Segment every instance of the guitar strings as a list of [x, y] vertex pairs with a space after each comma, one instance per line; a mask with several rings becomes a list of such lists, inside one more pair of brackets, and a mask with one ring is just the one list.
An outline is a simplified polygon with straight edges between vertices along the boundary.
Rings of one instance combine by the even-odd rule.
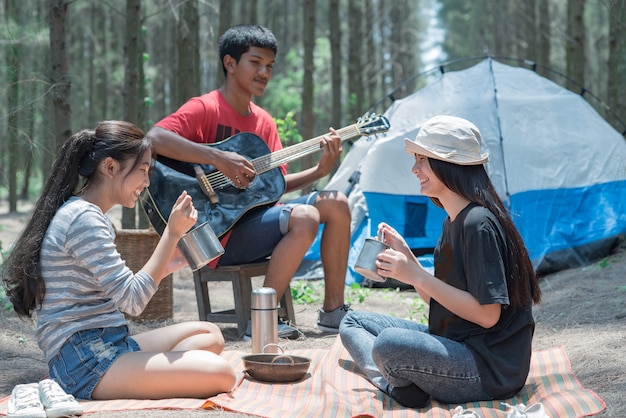
[[[312, 139], [288, 148], [258, 158], [253, 161], [264, 161], [264, 165], [270, 165], [270, 163], [275, 166], [279, 166], [290, 160], [294, 156], [307, 155], [320, 148], [322, 135]], [[359, 132], [355, 125], [353, 125], [348, 127], [337, 130], [337, 132], [342, 138], [358, 136]]]
[[[256, 174], [261, 174], [265, 172], [289, 162], [294, 157], [305, 156], [315, 151], [320, 148], [321, 140], [322, 136], [320, 136], [296, 145], [259, 157], [251, 161], [255, 170]], [[204, 175], [203, 180], [207, 181], [215, 188], [222, 188], [230, 184], [235, 185], [224, 174], [216, 170], [208, 175]], [[348, 127], [336, 131], [343, 139], [346, 137], [352, 137], [360, 135], [356, 124]]]

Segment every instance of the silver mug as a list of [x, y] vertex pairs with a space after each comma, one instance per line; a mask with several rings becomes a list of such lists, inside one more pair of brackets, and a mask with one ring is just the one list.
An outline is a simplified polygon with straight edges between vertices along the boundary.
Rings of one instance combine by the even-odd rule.
[[198, 270], [210, 262], [224, 253], [224, 249], [208, 222], [205, 222], [186, 233], [178, 242], [178, 246], [181, 251], [187, 260], [190, 267], [193, 271]]
[[371, 280], [379, 282], [384, 282], [386, 278], [379, 275], [375, 263], [379, 254], [387, 249], [392, 248], [377, 238], [366, 238], [360, 253], [354, 266], [355, 271], [356, 271], [363, 276]]

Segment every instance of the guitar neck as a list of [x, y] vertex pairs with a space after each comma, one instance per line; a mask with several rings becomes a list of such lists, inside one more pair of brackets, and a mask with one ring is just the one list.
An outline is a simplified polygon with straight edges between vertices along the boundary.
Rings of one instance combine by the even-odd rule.
[[[256, 158], [251, 161], [257, 174], [260, 174], [301, 158], [314, 153], [321, 149], [321, 142], [324, 135], [319, 136], [266, 155]], [[356, 124], [354, 124], [337, 130], [338, 135], [341, 137], [342, 142], [353, 138], [362, 136]]]
[[[260, 175], [295, 160], [302, 158], [307, 155], [317, 152], [321, 149], [321, 143], [324, 136], [322, 135], [271, 153], [264, 154], [249, 161], [253, 164], [256, 175]], [[389, 121], [383, 116], [377, 116], [364, 119], [360, 119], [358, 123], [336, 130], [342, 141], [366, 135], [370, 135], [389, 131]], [[215, 189], [219, 189], [233, 183], [223, 174], [217, 170], [207, 175], [199, 175], [198, 180], [201, 187], [207, 182]], [[206, 196], [210, 196], [212, 192], [209, 187], [204, 187]], [[257, 137], [259, 141], [263, 141], [262, 139]]]

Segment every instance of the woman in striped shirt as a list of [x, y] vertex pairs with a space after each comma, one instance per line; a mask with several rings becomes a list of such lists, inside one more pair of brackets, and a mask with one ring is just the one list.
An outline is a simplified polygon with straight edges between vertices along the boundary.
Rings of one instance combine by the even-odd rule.
[[4, 266], [3, 283], [17, 314], [29, 317], [36, 312], [37, 322], [36, 337], [48, 363], [51, 377], [67, 392], [84, 399], [150, 398], [191, 397], [204, 398], [231, 390], [236, 376], [226, 360], [220, 356], [224, 346], [223, 335], [215, 324], [200, 321], [180, 323], [130, 336], [124, 313], [136, 315], [142, 312], [163, 278], [185, 265], [176, 245], [181, 236], [197, 222], [197, 212], [189, 196], [183, 191], [174, 205], [166, 227], [153, 254], [141, 270], [135, 274], [126, 266], [115, 247], [114, 230], [106, 212], [117, 204], [132, 208], [143, 190], [148, 186], [151, 161], [151, 146], [142, 131], [131, 123], [119, 121], [104, 121], [93, 130], [83, 130], [73, 135], [61, 148], [49, 178], [26, 227], [14, 246]]

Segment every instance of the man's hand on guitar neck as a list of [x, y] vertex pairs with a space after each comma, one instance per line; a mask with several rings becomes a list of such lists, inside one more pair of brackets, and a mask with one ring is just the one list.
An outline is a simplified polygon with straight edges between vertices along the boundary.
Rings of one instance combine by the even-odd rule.
[[340, 136], [335, 129], [330, 128], [330, 133], [325, 135], [319, 140], [319, 144], [322, 151], [320, 158], [317, 165], [296, 173], [289, 173], [285, 178], [287, 183], [286, 192], [290, 192], [295, 190], [299, 190], [309, 184], [313, 183], [329, 174], [342, 153], [342, 141]]
[[329, 174], [342, 153], [342, 141], [341, 137], [334, 128], [329, 128], [330, 133], [323, 136], [320, 145], [322, 149], [322, 153], [317, 167], [320, 178]]

